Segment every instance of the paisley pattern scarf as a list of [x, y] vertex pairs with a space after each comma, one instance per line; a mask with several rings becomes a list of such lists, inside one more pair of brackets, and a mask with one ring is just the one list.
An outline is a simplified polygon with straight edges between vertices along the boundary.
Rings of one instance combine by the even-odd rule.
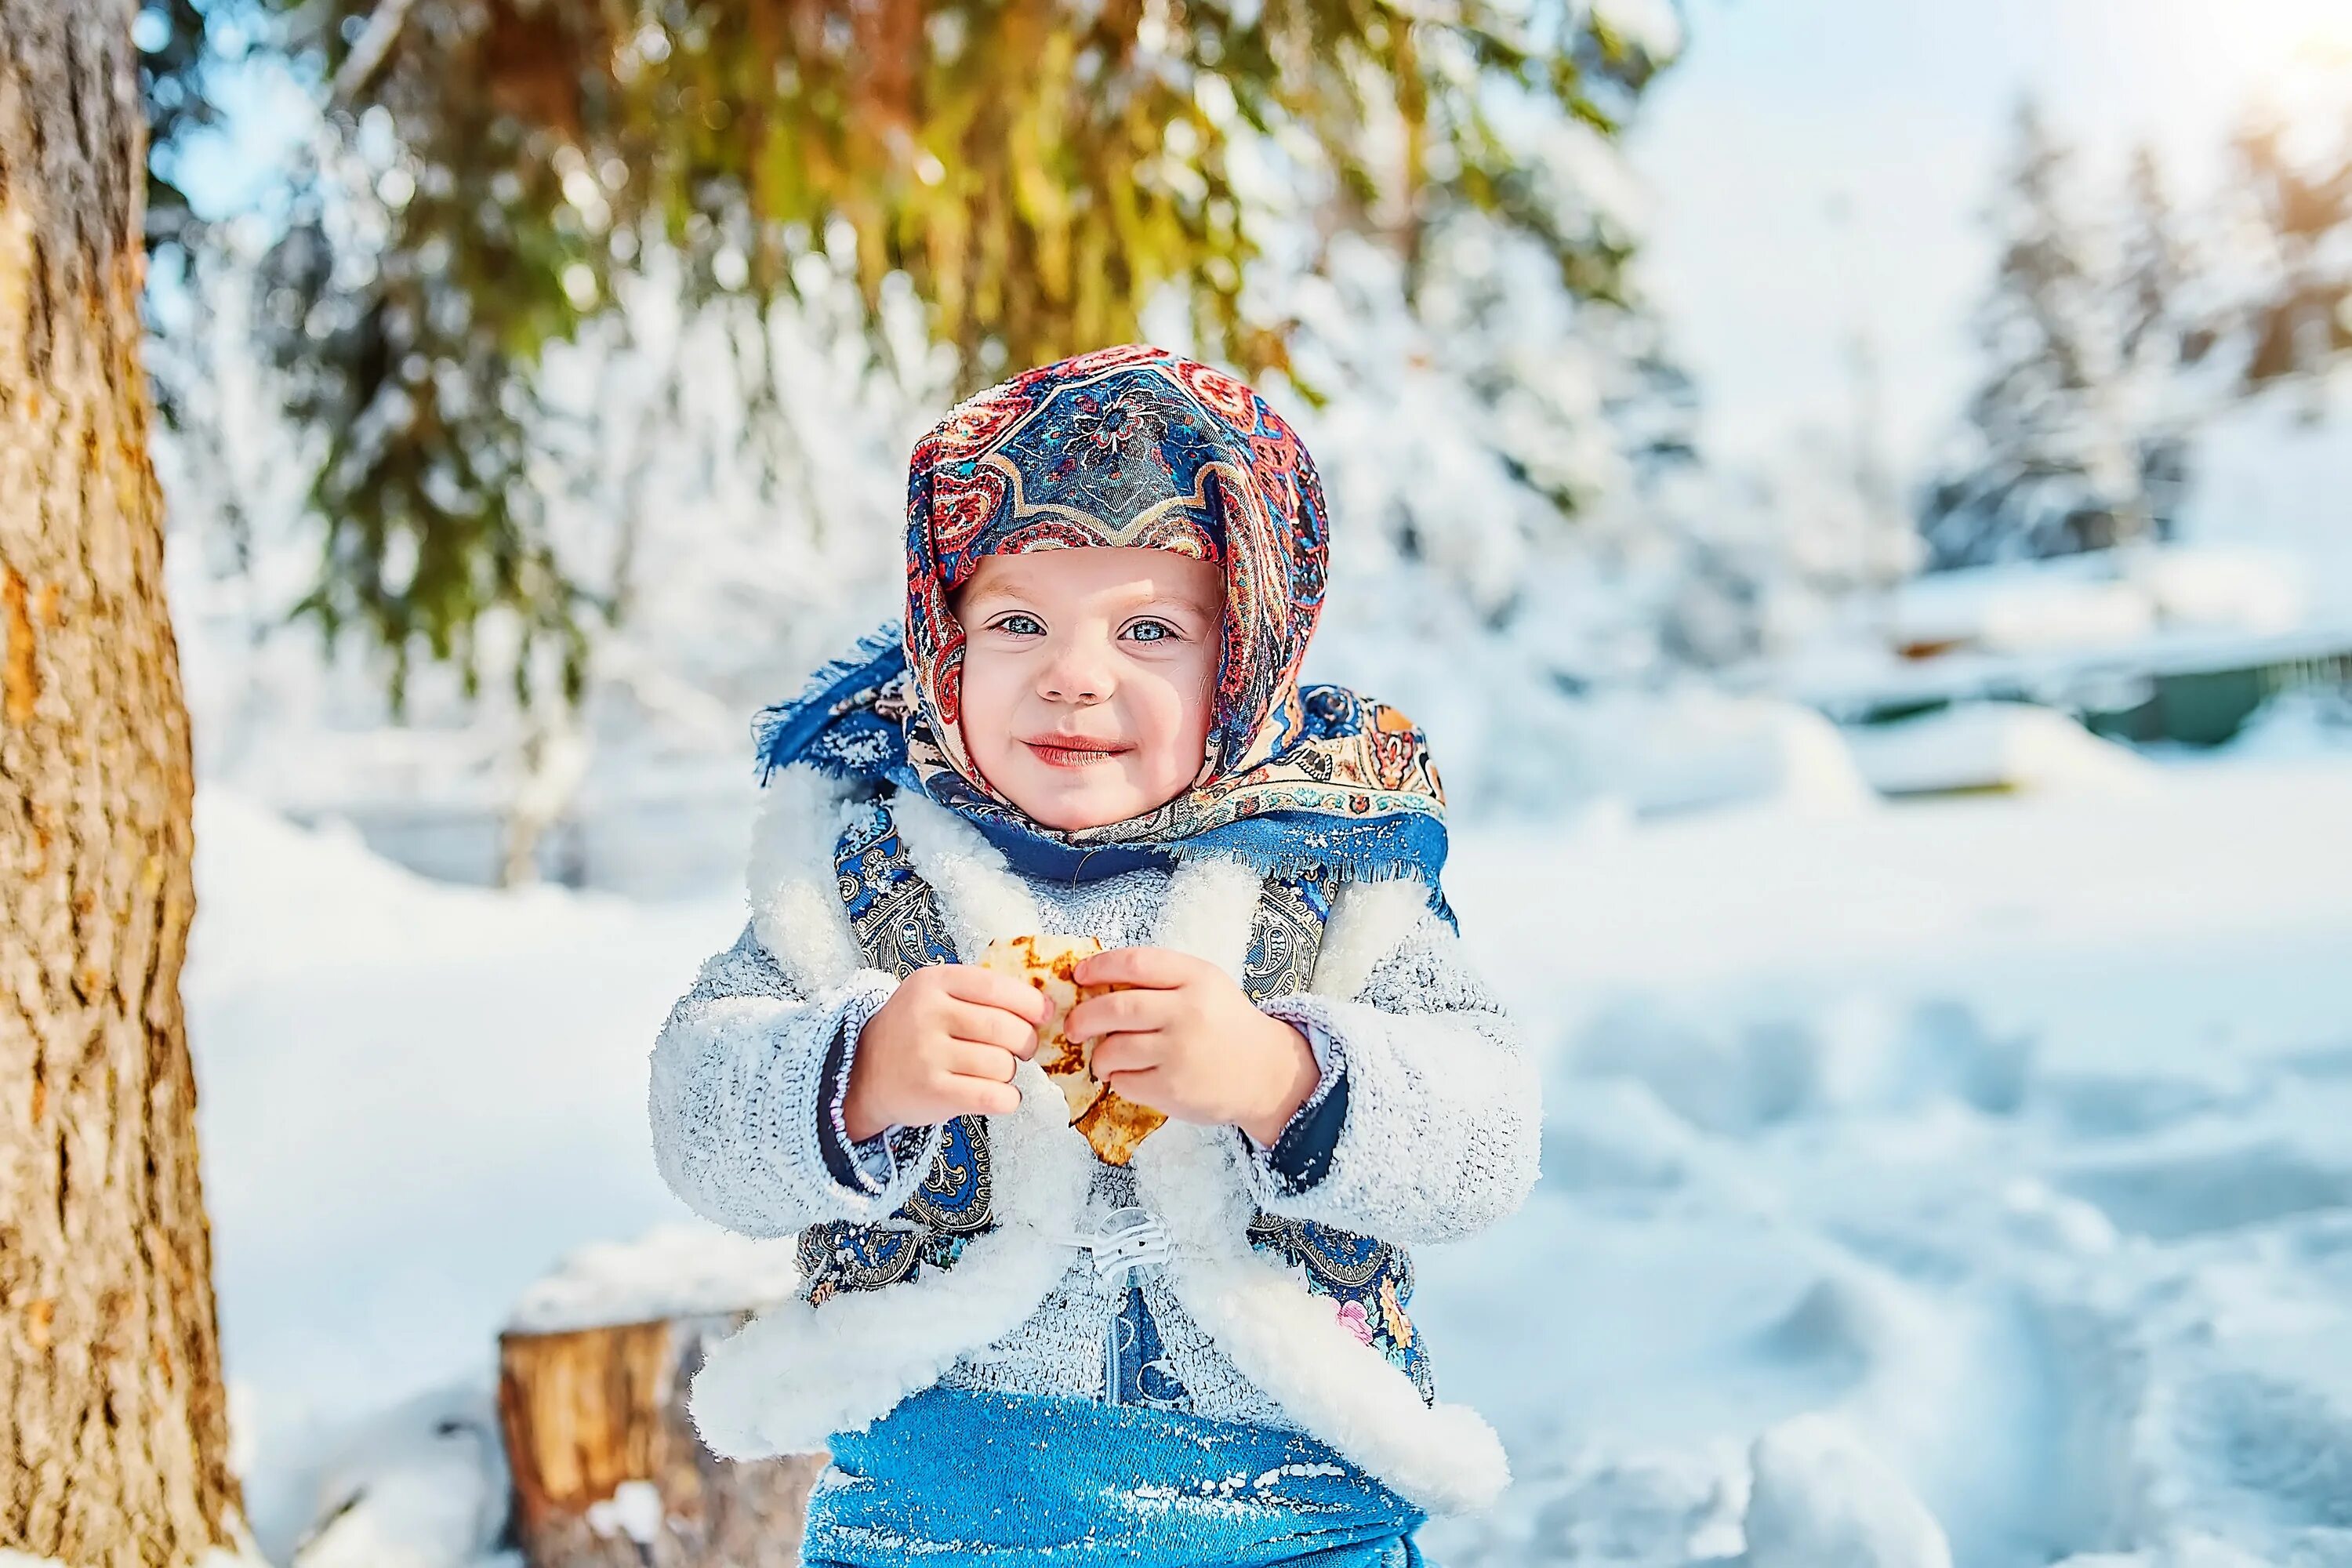
[[[1422, 732], [1401, 712], [1333, 685], [1300, 686], [1297, 673], [1322, 605], [1328, 558], [1328, 509], [1315, 464], [1289, 426], [1244, 382], [1155, 347], [1130, 343], [1042, 366], [977, 395], [950, 412], [915, 447], [908, 470], [906, 613], [819, 672], [799, 697], [763, 711], [755, 731], [761, 773], [798, 761], [856, 780], [913, 787], [970, 818], [1024, 872], [1087, 879], [1192, 855], [1223, 855], [1283, 876], [1318, 865], [1354, 879], [1416, 875], [1430, 886], [1434, 908], [1446, 847], [1442, 788]], [[964, 637], [949, 600], [987, 555], [1096, 545], [1160, 548], [1223, 567], [1225, 588], [1222, 651], [1209, 738], [1192, 786], [1151, 812], [1123, 822], [1066, 832], [1038, 825], [986, 784], [964, 747], [960, 721]]]

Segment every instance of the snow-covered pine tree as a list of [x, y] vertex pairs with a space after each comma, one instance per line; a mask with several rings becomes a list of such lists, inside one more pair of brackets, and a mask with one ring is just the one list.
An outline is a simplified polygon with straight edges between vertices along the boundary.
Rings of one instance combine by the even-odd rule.
[[2154, 537], [2172, 538], [2189, 479], [2196, 407], [2190, 373], [2210, 346], [2212, 331], [2200, 312], [2202, 269], [2189, 222], [2173, 199], [2162, 165], [2153, 149], [2142, 143], [2133, 153], [2123, 192], [2114, 306], [2117, 313], [2118, 357], [2127, 419], [2136, 436], [2141, 489]]
[[2234, 192], [2257, 244], [2235, 329], [2244, 342], [2243, 383], [2250, 393], [2281, 383], [2303, 382], [2315, 393], [2329, 372], [2352, 360], [2352, 122], [2332, 138], [2321, 131], [2268, 116], [2242, 131], [2235, 142]]
[[[1990, 374], [1969, 403], [1968, 437], [1927, 496], [1920, 521], [1932, 569], [2064, 554], [2156, 535], [2158, 528], [2121, 324], [2141, 311], [2120, 310], [2116, 275], [2074, 171], [2073, 155], [2030, 101], [2018, 113], [2015, 151], [1990, 216], [2000, 248], [1994, 287], [1975, 317]], [[2129, 282], [2160, 286], [2163, 274], [2153, 267]]]
[[[1648, 650], [1656, 595], [1633, 600], [1589, 581], [1571, 615], [1553, 590], [1528, 593], [1531, 571], [1559, 574], [1566, 540], [1632, 539], [1625, 548], [1671, 555], [1612, 503], [1687, 450], [1688, 392], [1658, 351], [1657, 322], [1625, 301], [1640, 201], [1614, 134], [1681, 38], [1671, 7], [1618, 0], [1561, 18], [1562, 34], [1519, 68], [1573, 74], [1577, 112], [1522, 86], [1479, 100], [1486, 120], [1414, 139], [1408, 114], [1381, 116], [1342, 168], [1315, 142], [1252, 132], [1203, 79], [1208, 111], [1234, 118], [1232, 172], [1255, 266], [1249, 313], [1288, 331], [1298, 386], [1267, 389], [1303, 425], [1334, 486], [1341, 567], [1354, 580], [1337, 619], [1399, 631], [1388, 604], [1409, 610], [1415, 634], [1510, 661], [1492, 680], [1527, 682], [1530, 644], [1547, 666], [1594, 672], [1591, 644]], [[577, 709], [525, 698], [555, 683], [503, 679], [520, 648], [510, 606], [485, 606], [478, 694], [421, 663], [411, 684], [404, 757], [467, 795], [511, 801], [509, 875], [527, 870], [531, 833], [583, 799], [625, 797], [657, 773], [664, 791], [712, 758], [739, 778], [741, 718], [895, 604], [906, 450], [950, 397], [959, 372], [902, 277], [878, 313], [859, 303], [859, 239], [840, 222], [809, 237], [787, 300], [698, 296], [674, 275], [695, 265], [652, 225], [632, 231], [594, 319], [547, 351], [527, 390], [538, 449], [527, 468], [536, 536], [590, 614]], [[285, 689], [270, 723], [295, 725], [336, 707], [357, 731], [365, 697], [343, 661], [316, 693], [275, 649], [236, 662]], [[320, 775], [355, 749], [341, 733], [295, 745], [283, 737], [242, 757], [300, 755]], [[1214, 356], [1179, 289], [1146, 335]], [[307, 540], [299, 497], [251, 523], [280, 558]], [[1441, 28], [1419, 30], [1420, 67], [1476, 74], [1465, 45]], [[403, 163], [376, 163], [365, 149], [318, 154], [366, 193]], [[301, 591], [298, 582], [254, 606], [275, 626]], [[283, 765], [245, 780], [266, 795], [283, 788]], [[277, 442], [291, 455], [314, 436], [286, 427]], [[253, 679], [205, 686], [249, 691]]]
[[1578, 123], [1604, 140], [1680, 34], [1669, 0], [1612, 0], [1531, 10], [1478, 0], [1426, 13], [1376, 7], [1004, 7], [975, 3], [777, 5], [770, 0], [688, 0], [662, 5], [551, 5], [533, 0], [268, 0], [235, 9], [150, 7], [176, 48], [184, 27], [282, 63], [319, 107], [319, 135], [270, 205], [278, 228], [256, 324], [282, 374], [288, 411], [320, 441], [308, 510], [325, 546], [302, 612], [331, 637], [347, 626], [386, 647], [396, 696], [413, 663], [450, 661], [480, 677], [477, 626], [520, 627], [526, 678], [552, 664], [560, 701], [580, 696], [600, 605], [563, 571], [533, 467], [546, 455], [542, 363], [604, 320], [652, 241], [678, 261], [690, 306], [799, 303], [803, 264], [845, 258], [866, 317], [908, 289], [963, 391], [1029, 364], [1138, 336], [1144, 309], [1173, 296], [1201, 354], [1258, 374], [1285, 364], [1288, 322], [1251, 310], [1243, 279], [1263, 253], [1239, 211], [1232, 165], [1269, 146], [1325, 171], [1351, 200], [1376, 188], [1409, 220], [1425, 205], [1467, 203], [1545, 251], [1579, 294], [1605, 293], [1623, 258], [1563, 229], [1502, 143], [1504, 110]]
[[[1473, 662], [1501, 657], [1496, 679], [1612, 676], [1655, 657], [1658, 601], [1598, 588], [1644, 559], [1679, 554], [1642, 495], [1694, 459], [1696, 399], [1633, 273], [1645, 219], [1642, 190], [1618, 140], [1654, 73], [1672, 63], [1684, 44], [1678, 16], [1666, 5], [1595, 5], [1591, 21], [1617, 53], [1607, 66], [1574, 57], [1594, 99], [1587, 113], [1567, 115], [1533, 95], [1492, 95], [1477, 145], [1484, 163], [1408, 200], [1409, 139], [1368, 150], [1364, 166], [1383, 178], [1366, 193], [1310, 168], [1283, 179], [1236, 170], [1244, 219], [1261, 235], [1271, 313], [1293, 322], [1289, 374], [1297, 395], [1276, 394], [1307, 435], [1331, 492], [1339, 582], [1328, 642], [1350, 643], [1355, 623], [1388, 631], [1353, 641], [1361, 657], [1406, 642], [1454, 647]], [[1360, 668], [1351, 678], [1397, 686]]]
[[[171, 300], [170, 355], [158, 371], [192, 413], [159, 437], [159, 462], [184, 544], [174, 555], [173, 602], [186, 637], [201, 773], [301, 813], [338, 809], [369, 825], [371, 804], [391, 790], [425, 800], [457, 823], [496, 820], [497, 847], [443, 837], [425, 866], [443, 874], [517, 882], [542, 874], [666, 889], [671, 872], [649, 864], [619, 868], [585, 847], [581, 825], [614, 803], [724, 801], [748, 782], [748, 716], [897, 605], [906, 451], [949, 397], [951, 366], [904, 309], [886, 310], [879, 339], [867, 331], [847, 269], [803, 262], [798, 301], [765, 307], [747, 298], [693, 309], [677, 286], [677, 261], [652, 243], [607, 316], [551, 350], [529, 395], [547, 417], [531, 472], [549, 549], [593, 608], [578, 700], [556, 701], [551, 672], [517, 679], [515, 663], [554, 652], [529, 647], [508, 607], [480, 616], [476, 690], [451, 666], [419, 664], [396, 714], [388, 702], [381, 650], [352, 640], [322, 651], [314, 628], [294, 616], [317, 551], [299, 479], [310, 433], [280, 414], [242, 312], [254, 295], [252, 260], [217, 244], [192, 289]], [[695, 874], [691, 850], [675, 874]]]
[[[1465, 813], [1555, 810], [1582, 741], [1571, 696], [1586, 688], [1654, 677], [1669, 665], [1746, 651], [1754, 605], [1745, 584], [1729, 581], [1696, 511], [1667, 500], [1692, 465], [1693, 395], [1664, 350], [1659, 321], [1636, 306], [1574, 297], [1542, 259], [1463, 214], [1423, 237], [1420, 285], [1410, 298], [1399, 285], [1397, 254], [1361, 236], [1337, 236], [1325, 264], [1298, 281], [1296, 364], [1327, 399], [1319, 406], [1277, 388], [1275, 400], [1297, 419], [1325, 475], [1334, 521], [1332, 594], [1308, 672], [1374, 690], [1430, 727], [1454, 806]], [[1706, 639], [1677, 637], [1703, 574], [1714, 631]]]

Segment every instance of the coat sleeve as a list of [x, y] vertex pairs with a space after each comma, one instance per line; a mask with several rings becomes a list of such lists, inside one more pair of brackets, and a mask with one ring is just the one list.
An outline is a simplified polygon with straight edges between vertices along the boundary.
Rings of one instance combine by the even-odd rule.
[[854, 1037], [895, 988], [895, 979], [878, 970], [858, 969], [838, 986], [803, 997], [748, 924], [733, 946], [705, 962], [692, 988], [674, 1005], [656, 1039], [650, 1061], [648, 1107], [655, 1159], [665, 1182], [692, 1211], [723, 1226], [755, 1237], [786, 1236], [825, 1219], [883, 1219], [903, 1204], [928, 1168], [941, 1131], [934, 1126], [894, 1130], [887, 1141], [888, 1173], [874, 1180], [844, 1183], [839, 1152], [828, 1163], [825, 1143], [835, 1098], [826, 1066], [845, 1059], [835, 1044]]
[[1508, 1215], [1523, 1203], [1537, 1179], [1540, 1133], [1539, 1081], [1517, 1026], [1470, 967], [1461, 940], [1443, 920], [1427, 912], [1378, 964], [1355, 999], [1342, 1002], [1306, 993], [1268, 1002], [1265, 1011], [1327, 1037], [1327, 1078], [1345, 1091], [1327, 1159], [1312, 1162], [1320, 1173], [1304, 1185], [1261, 1158], [1248, 1162], [1256, 1200], [1265, 1210], [1406, 1245], [1443, 1242], [1475, 1234]]

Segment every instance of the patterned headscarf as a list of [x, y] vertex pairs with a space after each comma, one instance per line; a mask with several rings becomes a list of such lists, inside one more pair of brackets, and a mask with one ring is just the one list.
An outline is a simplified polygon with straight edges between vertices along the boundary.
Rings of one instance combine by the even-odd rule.
[[[1444, 852], [1442, 791], [1421, 733], [1402, 713], [1334, 686], [1299, 687], [1298, 670], [1322, 605], [1328, 557], [1328, 506], [1313, 461], [1291, 427], [1245, 383], [1156, 347], [1130, 343], [1034, 368], [958, 405], [917, 444], [910, 461], [907, 514], [908, 601], [903, 629], [888, 627], [822, 672], [800, 698], [765, 711], [758, 732], [763, 766], [806, 759], [838, 773], [911, 784], [971, 818], [1024, 864], [1072, 876], [1204, 851], [1239, 857], [1272, 872], [1328, 863], [1357, 876], [1422, 874], [1434, 889]], [[960, 726], [964, 636], [949, 599], [988, 555], [1096, 545], [1160, 548], [1223, 567], [1225, 585], [1222, 651], [1206, 752], [1191, 788], [1150, 813], [1118, 824], [1069, 832], [1042, 826], [993, 791], [971, 762]]]

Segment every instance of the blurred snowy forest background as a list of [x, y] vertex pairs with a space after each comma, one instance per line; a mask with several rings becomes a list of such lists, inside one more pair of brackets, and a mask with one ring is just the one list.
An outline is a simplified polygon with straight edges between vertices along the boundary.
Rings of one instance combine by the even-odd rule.
[[2352, 989], [2340, 957], [2352, 935], [2352, 26], [2320, 0], [2070, 0], [1895, 19], [1857, 0], [1395, 7], [529, 5], [499, 0], [160, 0], [140, 20], [156, 129], [149, 298], [174, 607], [197, 742], [200, 910], [188, 984], [226, 1342], [249, 1508], [273, 1561], [459, 1563], [499, 1550], [505, 1498], [484, 1401], [499, 1325], [667, 1300], [740, 1258], [679, 1223], [644, 1147], [642, 1059], [666, 1006], [740, 924], [751, 713], [895, 607], [907, 449], [957, 395], [1034, 362], [1139, 336], [1242, 368], [1298, 424], [1330, 485], [1334, 587], [1310, 669], [1397, 702], [1430, 729], [1461, 826], [1456, 904], [1549, 1064], [1545, 1189], [1519, 1221], [1422, 1269], [1448, 1393], [1494, 1407], [1523, 1480], [1497, 1517], [1433, 1532], [1445, 1563], [2352, 1563]]

